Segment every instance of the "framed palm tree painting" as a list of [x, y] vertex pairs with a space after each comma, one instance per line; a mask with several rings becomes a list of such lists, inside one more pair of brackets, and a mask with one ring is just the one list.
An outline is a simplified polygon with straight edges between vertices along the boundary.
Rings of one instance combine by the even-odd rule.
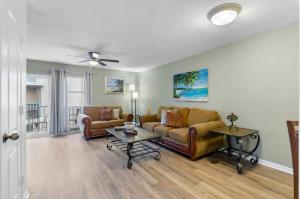
[[119, 77], [107, 77], [106, 75], [105, 80], [105, 93], [110, 94], [124, 94], [124, 89], [125, 91], [124, 86], [125, 88], [124, 79], [125, 78]]
[[173, 98], [177, 101], [194, 101], [203, 102], [208, 101], [208, 68], [204, 68], [196, 71], [193, 71], [179, 74], [175, 74], [173, 77]]

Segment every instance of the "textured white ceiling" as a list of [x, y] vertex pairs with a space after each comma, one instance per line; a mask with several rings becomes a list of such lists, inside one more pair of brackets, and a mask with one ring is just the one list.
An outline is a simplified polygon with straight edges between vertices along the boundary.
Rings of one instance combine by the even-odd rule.
[[40, 60], [71, 64], [77, 64], [80, 59], [67, 56], [67, 54], [84, 55], [89, 51], [99, 51], [103, 53], [101, 58], [112, 58], [121, 60], [119, 64], [109, 64], [107, 68], [136, 71], [140, 71], [174, 61], [186, 57], [263, 32], [298, 21], [298, 0], [238, 0], [232, 1], [241, 4], [242, 10], [236, 21], [226, 26], [221, 27], [212, 25], [206, 18], [208, 11], [219, 4], [229, 2], [225, 0], [28, 0], [28, 37], [27, 54], [29, 59]]

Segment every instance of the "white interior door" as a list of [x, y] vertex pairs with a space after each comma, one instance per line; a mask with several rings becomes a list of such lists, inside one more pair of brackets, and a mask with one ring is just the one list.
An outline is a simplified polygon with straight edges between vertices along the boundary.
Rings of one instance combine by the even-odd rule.
[[0, 15], [1, 23], [0, 27], [1, 32], [0, 37], [1, 50], [0, 65], [0, 101], [0, 126], [2, 138], [1, 143], [1, 199], [18, 199], [23, 197], [24, 191], [24, 169], [25, 165], [23, 154], [24, 156], [23, 150], [25, 149], [24, 138], [24, 122], [23, 109], [24, 99], [25, 77], [25, 67], [26, 67], [23, 50], [26, 22], [26, 12], [25, 1], [13, 0], [0, 0]]

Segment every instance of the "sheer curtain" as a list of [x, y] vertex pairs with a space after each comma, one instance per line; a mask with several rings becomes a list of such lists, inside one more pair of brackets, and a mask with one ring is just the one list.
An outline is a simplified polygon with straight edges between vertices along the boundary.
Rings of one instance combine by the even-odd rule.
[[68, 119], [67, 92], [67, 74], [65, 70], [63, 69], [52, 69], [51, 72], [51, 98], [50, 115], [50, 119], [49, 134], [53, 136], [63, 135], [64, 133], [68, 131], [67, 121]]
[[84, 75], [84, 104], [87, 105], [91, 105], [92, 103], [92, 77], [90, 72], [85, 72]]

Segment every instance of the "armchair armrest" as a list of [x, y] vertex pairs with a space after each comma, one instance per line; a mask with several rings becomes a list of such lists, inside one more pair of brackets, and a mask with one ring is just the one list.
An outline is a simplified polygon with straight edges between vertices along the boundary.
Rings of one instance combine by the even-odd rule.
[[133, 118], [133, 115], [129, 113], [122, 113], [121, 118], [121, 119], [125, 119], [126, 122], [132, 122]]
[[159, 121], [157, 117], [157, 114], [152, 114], [154, 115], [146, 115], [140, 116], [139, 120], [140, 124], [141, 128], [143, 124], [149, 122], [157, 122]]
[[189, 132], [191, 136], [192, 137], [196, 137], [194, 138], [199, 139], [208, 135], [209, 131], [213, 129], [218, 128], [225, 126], [225, 123], [222, 121], [211, 121], [213, 122], [202, 123], [193, 125], [189, 127]]

